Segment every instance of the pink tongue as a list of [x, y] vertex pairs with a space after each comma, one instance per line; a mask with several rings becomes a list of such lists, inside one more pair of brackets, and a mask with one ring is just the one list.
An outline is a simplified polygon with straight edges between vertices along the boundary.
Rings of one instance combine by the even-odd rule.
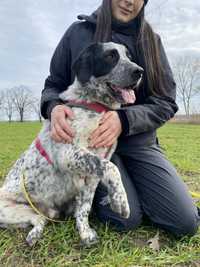
[[124, 99], [127, 104], [130, 103], [134, 103], [136, 99], [135, 95], [133, 90], [128, 90], [130, 91], [124, 90], [120, 90], [122, 94], [123, 99]]
[[121, 93], [124, 100], [127, 104], [131, 103], [130, 104], [134, 103], [136, 99], [135, 94], [133, 90], [129, 90], [123, 89], [117, 86], [113, 85], [112, 86], [113, 90], [117, 91]]

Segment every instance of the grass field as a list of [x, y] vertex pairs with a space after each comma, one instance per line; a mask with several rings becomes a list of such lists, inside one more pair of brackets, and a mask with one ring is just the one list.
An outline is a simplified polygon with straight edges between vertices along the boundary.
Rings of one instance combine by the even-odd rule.
[[[100, 241], [98, 245], [86, 249], [79, 247], [79, 237], [75, 229], [75, 224], [73, 219], [66, 223], [57, 224], [51, 223], [46, 227], [43, 238], [36, 246], [30, 249], [24, 241], [28, 230], [17, 230], [13, 229], [5, 230], [0, 230], [0, 266], [19, 267], [37, 267], [41, 266], [60, 267], [65, 266], [76, 267], [121, 267], [158, 266], [162, 267], [167, 266], [177, 266], [181, 267], [188, 266], [200, 267], [200, 228], [196, 235], [192, 237], [185, 237], [177, 239], [161, 230], [160, 233], [160, 243], [161, 249], [158, 251], [151, 250], [146, 243], [148, 239], [153, 237], [156, 233], [157, 229], [146, 222], [140, 226], [137, 230], [126, 233], [118, 233], [104, 225], [93, 219], [91, 221], [93, 226], [97, 231], [100, 237]], [[189, 187], [193, 191], [200, 191], [200, 125], [167, 124], [158, 131], [160, 143], [168, 157], [176, 167]], [[0, 123], [0, 185], [3, 181], [3, 178], [22, 151], [26, 149], [38, 132], [41, 126], [39, 123], [14, 123], [10, 124], [4, 123]]]

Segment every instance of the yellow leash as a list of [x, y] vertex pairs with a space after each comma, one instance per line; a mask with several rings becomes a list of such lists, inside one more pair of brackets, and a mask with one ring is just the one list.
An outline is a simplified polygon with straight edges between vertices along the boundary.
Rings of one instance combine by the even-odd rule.
[[[21, 183], [22, 190], [28, 202], [35, 212], [39, 215], [43, 217], [47, 220], [53, 222], [60, 223], [67, 222], [64, 220], [58, 220], [52, 219], [46, 216], [39, 211], [34, 205], [26, 190], [25, 183], [25, 176], [23, 172], [22, 176]], [[190, 190], [190, 194], [195, 198], [199, 198], [200, 200], [200, 193], [195, 192], [191, 192]]]
[[25, 178], [24, 171], [21, 178], [21, 187], [24, 194], [26, 198], [26, 199], [35, 212], [39, 215], [43, 217], [47, 220], [53, 222], [62, 223], [67, 221], [62, 220], [58, 220], [52, 219], [46, 216], [39, 211], [34, 205], [31, 199], [26, 190], [25, 183]]
[[193, 196], [191, 197], [198, 198], [200, 199], [200, 193], [195, 192], [191, 192], [190, 190], [190, 194]]

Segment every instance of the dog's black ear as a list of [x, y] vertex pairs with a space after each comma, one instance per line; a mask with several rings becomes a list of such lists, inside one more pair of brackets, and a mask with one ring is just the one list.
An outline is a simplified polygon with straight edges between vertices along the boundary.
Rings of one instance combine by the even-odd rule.
[[93, 68], [94, 56], [96, 44], [93, 44], [83, 50], [80, 54], [79, 56], [74, 63], [72, 67], [72, 70], [80, 83], [84, 84], [89, 81], [89, 80], [93, 73]]

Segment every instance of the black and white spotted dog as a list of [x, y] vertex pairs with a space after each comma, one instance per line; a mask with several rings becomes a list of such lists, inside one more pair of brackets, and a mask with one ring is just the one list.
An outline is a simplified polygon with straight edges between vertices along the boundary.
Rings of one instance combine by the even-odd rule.
[[[126, 194], [123, 186], [118, 168], [109, 160], [115, 149], [116, 143], [111, 149], [105, 148], [96, 149], [88, 147], [88, 138], [91, 132], [96, 129], [104, 112], [110, 109], [115, 110], [122, 104], [133, 103], [135, 99], [134, 90], [139, 84], [142, 74], [142, 69], [137, 65], [129, 60], [127, 55], [128, 51], [123, 45], [111, 43], [93, 44], [83, 51], [75, 63], [73, 68], [75, 75], [75, 81], [69, 88], [60, 95], [61, 99], [67, 101], [67, 105], [71, 105], [76, 118], [69, 122], [76, 133], [72, 144], [55, 143], [50, 137], [50, 121], [46, 120], [37, 138], [17, 161], [8, 174], [0, 191], [0, 227], [4, 228], [11, 227], [22, 227], [33, 226], [26, 239], [29, 245], [33, 245], [41, 237], [47, 218], [59, 218], [64, 211], [65, 215], [73, 214], [76, 219], [76, 224], [83, 244], [88, 245], [97, 241], [97, 233], [89, 227], [88, 218], [96, 188], [100, 180], [107, 188], [111, 209], [127, 219], [130, 212]], [[31, 206], [30, 199], [33, 204], [40, 212], [36, 212]]]

